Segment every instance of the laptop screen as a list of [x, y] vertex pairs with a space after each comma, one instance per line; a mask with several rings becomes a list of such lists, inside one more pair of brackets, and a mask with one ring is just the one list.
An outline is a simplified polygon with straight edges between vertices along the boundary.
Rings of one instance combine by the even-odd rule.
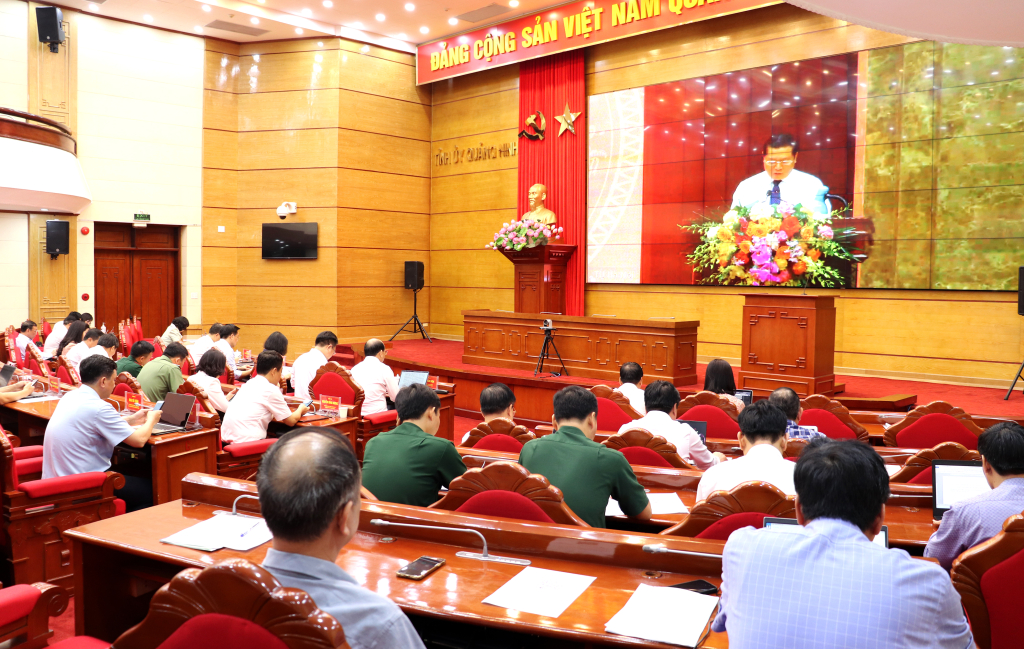
[[426, 384], [429, 375], [429, 371], [423, 371], [403, 370], [400, 376], [399, 383], [399, 389], [416, 384]]
[[989, 492], [991, 489], [983, 473], [981, 461], [964, 461], [934, 460], [932, 465], [933, 473], [933, 490], [934, 508], [937, 512], [947, 510], [960, 501]]
[[736, 390], [735, 395], [738, 398], [746, 405], [751, 405], [752, 401], [752, 390]]
[[0, 370], [0, 387], [6, 387], [10, 382], [15, 372], [16, 368], [15, 364], [7, 363]]
[[168, 392], [162, 405], [161, 418], [161, 423], [169, 424], [175, 426], [184, 426], [188, 418], [196, 398], [194, 395], [186, 395], [172, 392]]
[[[770, 529], [783, 530], [790, 528], [795, 528], [800, 527], [795, 519], [767, 517], [764, 520], [764, 528]], [[888, 541], [888, 530], [886, 525], [883, 525], [879, 534], [874, 537], [873, 542], [885, 548], [889, 548]]]
[[707, 444], [706, 439], [707, 423], [706, 421], [678, 419], [679, 422], [686, 424], [695, 430], [700, 438], [702, 443]]

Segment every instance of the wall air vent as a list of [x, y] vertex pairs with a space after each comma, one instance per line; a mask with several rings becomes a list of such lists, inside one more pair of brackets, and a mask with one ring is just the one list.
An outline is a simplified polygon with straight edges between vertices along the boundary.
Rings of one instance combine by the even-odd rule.
[[500, 5], [496, 3], [491, 4], [475, 10], [456, 16], [459, 20], [472, 23], [476, 23], [488, 20], [511, 11], [509, 7], [505, 5]]

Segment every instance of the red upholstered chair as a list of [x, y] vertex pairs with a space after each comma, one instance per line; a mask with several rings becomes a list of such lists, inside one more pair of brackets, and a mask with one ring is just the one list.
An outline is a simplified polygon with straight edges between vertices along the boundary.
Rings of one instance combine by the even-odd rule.
[[601, 443], [608, 448], [622, 452], [626, 457], [630, 464], [653, 466], [683, 468], [694, 468], [680, 457], [675, 446], [660, 436], [654, 436], [649, 431], [639, 428], [634, 428], [612, 436]]
[[932, 448], [941, 443], [949, 441], [956, 442], [971, 450], [977, 450], [977, 438], [983, 431], [964, 410], [942, 401], [936, 401], [925, 405], [916, 407], [901, 420], [887, 429], [883, 437], [885, 445], [909, 448]]
[[869, 438], [868, 430], [853, 419], [848, 409], [839, 402], [824, 395], [816, 394], [801, 400], [801, 406], [804, 411], [798, 424], [808, 426], [816, 426], [820, 432], [833, 439], [858, 439], [868, 444]]
[[902, 468], [890, 477], [890, 483], [932, 484], [932, 461], [937, 459], [946, 460], [981, 460], [978, 451], [969, 450], [962, 445], [954, 442], [946, 442], [931, 448], [921, 450], [906, 460]]
[[49, 618], [59, 616], [66, 610], [69, 598], [67, 592], [60, 587], [44, 583], [34, 583], [30, 585], [14, 585], [0, 590], [0, 645], [21, 636], [21, 640], [11, 645], [13, 649], [33, 649], [46, 646], [48, 640], [54, 633], [49, 628]]
[[157, 358], [163, 355], [163, 349], [158, 337], [155, 337], [152, 341], [154, 348], [153, 359]]
[[39, 376], [48, 376], [49, 374], [48, 368], [44, 373], [43, 365], [42, 367], [34, 358], [29, 360], [28, 367], [29, 371], [34, 375]]
[[0, 526], [0, 578], [6, 583], [26, 584], [43, 581], [63, 587], [70, 592], [73, 588], [72, 540], [64, 535], [65, 530], [116, 515], [118, 511], [113, 492], [124, 485], [124, 478], [116, 472], [94, 472], [70, 476], [22, 482], [18, 479], [14, 451], [5, 435], [0, 436]]
[[[241, 559], [230, 559], [202, 570], [193, 568], [182, 571], [156, 592], [151, 601], [148, 615], [141, 623], [131, 628], [113, 642], [113, 649], [340, 649], [349, 647], [340, 624], [331, 616], [317, 608], [312, 598], [304, 591], [282, 587], [273, 575], [260, 566]], [[61, 649], [108, 649], [111, 644], [81, 635], [52, 645]]]
[[[512, 420], [498, 418], [487, 422], [482, 422], [472, 429], [461, 446], [494, 450], [506, 450], [502, 447], [513, 448], [504, 440], [489, 440], [489, 437], [509, 437], [519, 445], [519, 450], [529, 441], [536, 439], [535, 435], [524, 426], [515, 424]], [[487, 446], [480, 446], [486, 440]]]
[[72, 368], [68, 367], [65, 363], [64, 357], [60, 357], [59, 364], [57, 368], [57, 377], [61, 384], [79, 386], [79, 382], [76, 381], [77, 375]]
[[968, 617], [976, 645], [981, 649], [1018, 649], [1021, 645], [1020, 604], [1024, 599], [1024, 514], [1018, 514], [1008, 518], [1003, 525], [1003, 531], [991, 539], [964, 552], [953, 563], [951, 577]]
[[738, 424], [723, 410], [714, 405], [701, 404], [689, 409], [683, 414], [678, 415], [682, 418], [695, 421], [705, 421], [707, 425], [707, 439], [726, 439], [731, 440], [736, 439], [740, 430]]
[[143, 394], [141, 387], [137, 379], [127, 372], [121, 372], [115, 379], [115, 385], [113, 395], [124, 397], [124, 395], [131, 393], [138, 394]]
[[481, 450], [486, 450], [513, 453], [517, 454], [522, 451], [523, 445], [515, 438], [509, 435], [488, 435], [481, 439], [473, 448]]
[[710, 405], [724, 411], [731, 419], [736, 420], [738, 417], [738, 410], [735, 404], [728, 399], [714, 392], [702, 390], [683, 399], [678, 406], [678, 412], [680, 417], [692, 408], [702, 405]]
[[16, 475], [19, 482], [35, 480], [41, 478], [42, 466], [43, 446], [39, 445], [20, 447], [21, 441], [19, 437], [10, 435], [0, 425], [0, 435], [5, 436], [12, 448]]
[[394, 427], [397, 421], [397, 411], [391, 410], [365, 415], [361, 411], [364, 399], [364, 391], [352, 377], [349, 371], [336, 362], [330, 361], [319, 368], [310, 384], [310, 391], [316, 399], [322, 394], [340, 398], [343, 405], [352, 405], [349, 416], [360, 417], [357, 427], [357, 457], [362, 460], [367, 442], [378, 434]]
[[762, 528], [767, 514], [758, 512], [742, 512], [729, 515], [715, 522], [698, 534], [695, 538], [727, 541], [733, 531], [746, 527]]
[[606, 385], [599, 385], [588, 388], [597, 398], [598, 405], [597, 422], [599, 431], [618, 431], [622, 426], [643, 416], [633, 408], [625, 396]]
[[[564, 502], [561, 491], [552, 485], [542, 475], [532, 474], [516, 462], [498, 461], [481, 468], [471, 469], [452, 481], [445, 496], [429, 507], [436, 509], [542, 522], [589, 527], [587, 523], [574, 514]], [[481, 498], [473, 498], [489, 492], [500, 492]], [[538, 510], [549, 520], [538, 518]], [[525, 505], [524, 500], [535, 506], [531, 507]]]
[[[795, 518], [795, 497], [789, 497], [775, 486], [761, 481], [744, 482], [730, 491], [718, 491], [713, 493], [704, 501], [696, 503], [687, 516], [679, 523], [661, 532], [662, 535], [695, 537], [715, 523], [732, 516], [742, 513], [754, 513], [775, 517]], [[715, 534], [732, 533], [729, 529], [734, 523], [724, 523]], [[742, 522], [750, 518], [736, 520], [737, 527]]]
[[52, 324], [44, 318], [41, 323], [42, 336], [44, 340], [52, 331]]

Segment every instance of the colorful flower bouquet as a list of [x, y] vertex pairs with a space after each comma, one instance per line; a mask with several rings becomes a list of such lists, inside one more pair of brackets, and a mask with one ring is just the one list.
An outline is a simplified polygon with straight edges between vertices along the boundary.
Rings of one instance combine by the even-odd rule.
[[522, 221], [513, 221], [509, 223], [504, 223], [502, 228], [494, 236], [494, 241], [486, 244], [484, 248], [500, 250], [520, 250], [548, 244], [549, 238], [559, 239], [564, 228], [537, 222], [531, 219], [526, 219]]
[[842, 242], [850, 233], [848, 229], [832, 230], [832, 214], [815, 213], [799, 204], [793, 205], [784, 202], [778, 205], [759, 204], [750, 208], [736, 207], [726, 213], [721, 222], [710, 221], [682, 228], [700, 234], [701, 242], [689, 259], [695, 269], [704, 273], [702, 283], [719, 285], [821, 287], [835, 287], [843, 285], [843, 277], [837, 269], [826, 265], [825, 260], [831, 258], [855, 261], [850, 245]]

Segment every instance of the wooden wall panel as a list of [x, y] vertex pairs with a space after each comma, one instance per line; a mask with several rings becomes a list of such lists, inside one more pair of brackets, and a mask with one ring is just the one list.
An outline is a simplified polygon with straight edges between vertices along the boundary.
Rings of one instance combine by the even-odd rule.
[[237, 134], [238, 158], [238, 169], [243, 170], [293, 169], [312, 168], [330, 168], [338, 166], [338, 145], [339, 133], [337, 128], [307, 130], [282, 130], [251, 132], [241, 132]]
[[431, 266], [439, 279], [434, 281], [433, 286], [478, 288], [476, 287], [510, 287], [514, 285], [514, 268], [512, 263], [498, 252], [482, 249], [476, 250], [435, 250], [430, 253]]
[[238, 136], [236, 132], [211, 129], [203, 129], [203, 168], [234, 170], [238, 169]]
[[485, 244], [493, 239], [493, 235], [506, 223], [518, 217], [516, 208], [490, 210], [475, 212], [463, 212], [436, 214], [431, 214], [430, 237], [430, 247], [431, 251], [450, 250], [482, 250]]
[[[236, 246], [261, 248], [262, 224], [267, 223], [277, 223], [281, 222], [276, 213], [276, 209], [243, 209], [238, 211], [237, 224]], [[300, 208], [296, 215], [289, 215], [287, 222], [297, 223], [308, 222], [318, 222], [318, 244], [322, 247], [335, 247], [339, 246], [338, 233], [338, 226], [335, 208], [305, 208]]]
[[[235, 247], [237, 220], [237, 211], [233, 209], [213, 208], [204, 208], [202, 212], [202, 234], [204, 246]], [[219, 227], [224, 227], [224, 232], [219, 231]]]
[[[431, 286], [431, 260], [429, 250], [406, 250], [386, 248], [343, 248], [338, 250], [337, 265], [337, 287], [404, 287], [404, 261], [424, 261], [425, 286]], [[424, 316], [429, 312], [423, 311]]]
[[519, 97], [518, 88], [469, 98], [433, 106], [432, 126], [432, 140], [436, 142], [462, 136], [466, 136], [492, 132], [516, 127], [518, 121]]
[[238, 255], [234, 247], [203, 246], [202, 269], [204, 286], [216, 286], [233, 287], [237, 285], [238, 281], [237, 277], [238, 271], [237, 259]]
[[348, 128], [358, 126], [358, 130], [426, 141], [431, 139], [431, 106], [402, 101], [345, 90], [339, 92], [339, 111], [342, 116], [359, 115], [358, 124], [344, 124]]
[[432, 84], [433, 106], [484, 95], [488, 95], [503, 91], [518, 90], [519, 80], [519, 64], [514, 64], [463, 76], [457, 77]]
[[[45, 214], [30, 214], [29, 219], [28, 263], [29, 267], [29, 315], [38, 322], [45, 318], [52, 323], [60, 322], [71, 310], [76, 310], [78, 305], [77, 284], [77, 237], [75, 233], [78, 216], [49, 216]], [[70, 233], [69, 242], [70, 249], [69, 254], [59, 255], [54, 260], [45, 251], [47, 220], [59, 220], [68, 221]]]
[[[436, 178], [431, 179], [431, 211], [435, 214], [462, 212], [514, 209], [517, 203], [516, 189], [517, 169], [511, 169], [487, 173], [473, 174]], [[480, 242], [481, 246], [488, 241]]]
[[267, 285], [253, 285], [235, 287], [238, 301], [238, 321], [253, 324], [266, 324], [276, 326], [295, 324], [324, 328], [329, 328], [336, 325], [336, 303], [331, 291], [320, 287], [287, 287]]
[[451, 288], [435, 286], [431, 288], [433, 300], [431, 314], [431, 321], [434, 326], [445, 325], [450, 325], [458, 328], [458, 337], [461, 338], [463, 322], [462, 310], [479, 309], [483, 303], [488, 309], [513, 311], [514, 307], [514, 290], [511, 285], [507, 288]]
[[[315, 51], [244, 55], [239, 58], [240, 72], [239, 93], [252, 92], [262, 93], [339, 87], [339, 52], [335, 51], [313, 52]], [[254, 60], [259, 55], [259, 61]]]
[[238, 172], [229, 170], [203, 168], [203, 207], [233, 208], [237, 207], [238, 193]]
[[394, 249], [413, 250], [428, 250], [431, 221], [429, 214], [390, 212], [368, 209], [354, 209], [342, 208], [337, 210], [338, 227], [344, 232], [345, 244], [354, 247], [376, 248], [386, 244]]
[[241, 94], [237, 96], [238, 108], [238, 131], [252, 131], [293, 129], [337, 128], [339, 124], [339, 89], [330, 89], [268, 93]]
[[203, 117], [204, 129], [213, 129], [233, 132], [237, 130], [238, 124], [238, 96], [232, 93], [206, 89], [204, 93], [204, 102]]
[[430, 90], [428, 86], [415, 86], [415, 68], [410, 55], [408, 63], [399, 63], [375, 57], [349, 53], [341, 55], [340, 88], [422, 104], [430, 104]]
[[220, 322], [224, 324], [237, 322], [237, 295], [235, 287], [215, 286], [207, 283], [207, 278], [204, 272], [203, 285], [203, 329], [214, 322]]
[[[413, 293], [400, 287], [339, 287], [337, 301], [339, 313], [346, 313], [345, 325], [362, 326], [377, 324], [387, 325], [380, 334], [386, 331], [388, 337], [413, 314]], [[432, 288], [425, 288], [418, 294], [418, 307], [421, 319], [427, 322], [426, 316], [430, 311]]]
[[383, 208], [390, 211], [428, 214], [430, 210], [430, 179], [342, 168], [337, 171], [338, 207], [366, 208], [371, 209]]
[[337, 165], [342, 167], [410, 176], [429, 178], [431, 161], [429, 142], [343, 129], [338, 133]]
[[242, 209], [257, 208], [275, 208], [285, 201], [296, 202], [302, 209], [312, 207], [323, 208], [336, 206], [338, 201], [337, 188], [337, 170], [333, 168], [320, 168], [318, 169], [287, 169], [242, 171], [238, 172], [238, 193], [237, 206]]
[[[430, 161], [433, 177], [437, 178], [450, 176], [518, 168], [518, 143], [517, 138], [518, 128], [509, 129], [481, 135], [461, 137], [435, 142], [430, 150]], [[455, 151], [464, 152], [471, 149], [487, 148], [490, 152], [493, 146], [498, 156], [475, 160], [468, 160], [468, 154], [460, 153], [459, 163], [438, 164], [434, 157], [437, 153], [448, 153], [450, 160], [454, 160]], [[516, 155], [500, 155], [503, 144], [516, 147]]]
[[237, 257], [237, 271], [235, 285], [242, 286], [306, 287], [318, 288], [337, 274], [337, 252], [335, 248], [321, 246], [318, 251], [318, 257], [314, 260], [263, 260], [261, 247], [240, 247], [236, 249]]

